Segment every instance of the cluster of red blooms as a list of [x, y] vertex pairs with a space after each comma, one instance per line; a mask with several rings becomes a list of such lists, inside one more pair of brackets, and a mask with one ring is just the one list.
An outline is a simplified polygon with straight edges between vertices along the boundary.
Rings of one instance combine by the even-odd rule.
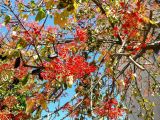
[[[128, 38], [132, 38], [136, 36], [138, 32], [137, 27], [138, 29], [139, 25], [143, 22], [143, 20], [139, 13], [140, 7], [139, 1], [138, 3], [137, 1], [136, 7], [134, 11], [130, 11], [129, 9], [133, 7], [128, 5], [127, 6], [124, 2], [120, 2], [121, 8], [122, 6], [121, 14], [123, 14], [122, 20], [122, 24], [121, 28], [122, 26], [121, 30], [122, 32], [121, 34], [125, 36], [126, 36], [127, 34]], [[119, 29], [120, 28], [117, 27], [113, 28], [114, 32], [114, 36], [117, 37], [119, 30]]]
[[14, 115], [14, 114], [7, 112], [9, 113], [5, 112], [0, 112], [0, 120], [22, 120], [23, 119], [24, 120], [29, 118], [29, 115], [25, 114], [25, 113], [20, 111], [17, 115]]
[[[57, 32], [57, 29], [58, 28], [49, 26], [45, 29], [40, 27], [43, 27], [37, 24], [39, 23], [35, 22], [31, 22], [33, 23], [25, 23], [25, 27], [26, 25], [29, 29], [23, 32], [21, 35], [25, 37], [23, 37], [27, 42], [31, 43], [35, 41], [34, 40], [38, 39], [39, 40], [43, 40], [45, 36], [45, 40], [47, 36], [48, 37], [46, 34], [46, 33], [49, 34], [55, 33], [54, 34]], [[49, 39], [52, 39], [49, 41], [52, 41], [54, 39], [51, 35]]]
[[131, 43], [130, 45], [126, 46], [126, 50], [131, 51], [132, 51], [131, 54], [133, 54], [133, 55], [137, 53], [139, 51], [144, 48], [146, 48], [147, 44], [146, 43], [142, 43], [139, 45], [136, 44], [138, 43]]
[[26, 26], [30, 28], [28, 31], [24, 31], [22, 35], [24, 36], [26, 37], [24, 37], [26, 41], [30, 43], [31, 42], [33, 42], [33, 39], [31, 38], [35, 38], [38, 37], [38, 39], [42, 39], [40, 38], [42, 37], [40, 31], [39, 32], [40, 28], [40, 27], [37, 23], [33, 22], [35, 23], [26, 23]]
[[9, 96], [4, 99], [5, 100], [0, 101], [0, 120], [20, 120], [29, 118], [29, 115], [25, 114], [24, 112], [20, 111], [16, 114], [15, 115], [11, 113], [1, 109], [3, 109], [3, 106], [6, 106], [10, 109], [12, 109], [18, 102], [15, 96]]
[[135, 29], [138, 28], [140, 22], [141, 24], [143, 21], [143, 20], [140, 16], [138, 12], [125, 12], [123, 17], [124, 23], [122, 25], [122, 30], [124, 34], [128, 35], [129, 38], [135, 37], [136, 36], [138, 31]]
[[75, 49], [79, 47], [77, 43], [73, 41], [73, 42], [68, 43], [64, 44], [60, 44], [56, 46], [58, 54], [61, 58], [65, 60], [68, 59], [71, 54], [73, 54], [73, 49]]
[[27, 74], [29, 69], [28, 67], [24, 67], [22, 63], [15, 71], [15, 77], [19, 78], [20, 79], [24, 78]]
[[117, 107], [118, 105], [118, 103], [116, 99], [114, 98], [110, 99], [109, 100], [102, 103], [102, 107], [100, 109], [98, 106], [95, 110], [95, 113], [99, 115], [100, 116], [106, 116], [110, 118], [108, 119], [116, 119], [121, 116], [122, 116], [122, 114], [124, 110], [122, 110], [122, 109]]
[[77, 28], [76, 31], [76, 37], [78, 37], [81, 42], [86, 42], [87, 40], [87, 32], [83, 29]]
[[67, 62], [66, 63], [66, 67], [68, 70], [69, 74], [74, 75], [76, 79], [77, 78], [80, 78], [87, 74], [87, 75], [90, 74], [90, 73], [95, 71], [96, 69], [96, 67], [92, 65], [89, 65], [89, 63], [87, 63], [84, 57], [80, 56], [77, 56], [69, 58]]
[[8, 63], [0, 65], [0, 73], [4, 70], [9, 70], [13, 68], [12, 64], [6, 64]]
[[18, 103], [16, 97], [14, 96], [10, 96], [6, 97], [3, 101], [3, 105], [5, 105], [9, 108], [11, 108], [16, 104]]
[[60, 60], [62, 59], [57, 58], [55, 59], [50, 62], [48, 62], [44, 64], [45, 67], [45, 71], [41, 73], [41, 74], [44, 79], [51, 80], [56, 79], [54, 78], [58, 77], [56, 76], [61, 74], [62, 76], [60, 77], [65, 78], [68, 76], [73, 76], [74, 79], [80, 78], [84, 76], [85, 75], [87, 75], [96, 70], [96, 67], [92, 65], [89, 65], [88, 61], [87, 63], [84, 57], [80, 56], [73, 56], [75, 57], [71, 57], [65, 61]]

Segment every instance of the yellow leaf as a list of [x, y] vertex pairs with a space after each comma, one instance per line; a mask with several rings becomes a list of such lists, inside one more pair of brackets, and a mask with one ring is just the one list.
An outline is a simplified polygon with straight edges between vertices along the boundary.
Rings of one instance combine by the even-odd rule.
[[149, 23], [153, 25], [157, 25], [155, 21], [148, 19], [150, 18], [144, 17], [143, 18], [144, 22]]
[[45, 100], [40, 100], [40, 104], [43, 109], [47, 109], [47, 104]]
[[117, 80], [116, 83], [118, 86], [125, 86], [125, 83], [123, 79], [119, 80]]
[[78, 8], [79, 3], [78, 5], [76, 2], [75, 0], [73, 6], [74, 4], [74, 11], [76, 12]]
[[150, 21], [150, 19], [146, 17], [143, 17], [144, 22], [149, 23]]
[[76, 53], [78, 49], [74, 47], [71, 48], [71, 49], [73, 53]]
[[34, 108], [35, 100], [31, 99], [30, 99], [26, 101], [26, 112], [28, 113], [32, 112], [33, 106]]
[[155, 21], [151, 20], [149, 22], [154, 25], [157, 25]]
[[64, 12], [59, 13], [55, 13], [54, 18], [54, 24], [59, 25], [61, 27], [65, 27], [66, 24], [67, 26], [68, 21], [68, 17], [70, 13], [66, 10], [62, 11]]
[[107, 52], [106, 51], [102, 51], [102, 55], [105, 56]]
[[24, 14], [23, 17], [23, 19], [27, 20], [29, 16], [28, 14]]
[[45, 4], [46, 4], [46, 8], [49, 9], [51, 9], [55, 3], [55, 1], [53, 0], [44, 0]]
[[136, 74], [132, 74], [131, 76], [131, 80], [135, 80], [136, 76]]

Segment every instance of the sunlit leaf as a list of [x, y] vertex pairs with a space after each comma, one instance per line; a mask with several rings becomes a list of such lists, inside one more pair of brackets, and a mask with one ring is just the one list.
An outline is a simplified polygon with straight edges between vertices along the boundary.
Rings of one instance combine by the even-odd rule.
[[155, 21], [151, 20], [149, 22], [154, 25], [158, 25], [157, 24]]
[[44, 10], [41, 8], [40, 8], [36, 16], [35, 20], [38, 21], [43, 20], [41, 19], [45, 18], [46, 14]]
[[59, 27], [65, 27], [63, 26], [67, 25], [68, 21], [68, 18], [70, 13], [66, 10], [64, 10], [64, 11], [60, 13], [56, 12], [54, 16], [54, 24], [61, 26]]
[[4, 2], [7, 6], [8, 5], [10, 4], [10, 0], [4, 0]]
[[44, 100], [40, 100], [40, 104], [43, 109], [46, 110], [47, 108], [47, 102]]
[[35, 100], [31, 99], [30, 99], [26, 101], [26, 111], [27, 113], [31, 113], [35, 103]]
[[45, 4], [46, 4], [46, 8], [49, 9], [50, 9], [54, 6], [55, 2], [54, 0], [44, 0]]

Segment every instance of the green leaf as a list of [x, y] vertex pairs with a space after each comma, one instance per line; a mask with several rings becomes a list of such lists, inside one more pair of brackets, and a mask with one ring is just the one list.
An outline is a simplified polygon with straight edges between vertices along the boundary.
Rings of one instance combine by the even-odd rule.
[[43, 20], [41, 19], [45, 18], [46, 15], [45, 12], [42, 8], [40, 8], [36, 16], [35, 20], [38, 21]]
[[22, 81], [22, 85], [24, 85], [28, 82], [29, 74], [27, 74]]
[[31, 0], [30, 4], [33, 9], [36, 5], [34, 0]]
[[6, 15], [4, 21], [5, 25], [6, 25], [10, 22], [11, 16], [10, 15]]

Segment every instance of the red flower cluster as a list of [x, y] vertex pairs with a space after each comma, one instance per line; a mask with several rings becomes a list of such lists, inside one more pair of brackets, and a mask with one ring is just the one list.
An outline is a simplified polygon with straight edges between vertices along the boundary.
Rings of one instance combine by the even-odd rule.
[[68, 43], [64, 44], [60, 44], [56, 46], [58, 54], [61, 58], [65, 60], [66, 58], [67, 60], [72, 52], [73, 54], [73, 50], [79, 47], [77, 43], [73, 41], [73, 42]]
[[87, 40], [87, 32], [83, 29], [77, 28], [76, 31], [76, 35], [79, 39], [81, 42], [86, 42]]
[[0, 112], [0, 120], [23, 120], [21, 119], [25, 120], [29, 118], [30, 116], [26, 114], [25, 113], [20, 111], [17, 115], [13, 115], [12, 113], [6, 112]]
[[4, 70], [9, 70], [13, 68], [14, 67], [10, 64], [1, 64], [0, 67], [0, 73]]
[[29, 69], [29, 68], [23, 66], [23, 64], [21, 64], [15, 71], [15, 77], [19, 78], [20, 79], [24, 78], [27, 74]]
[[88, 65], [90, 64], [86, 62], [84, 57], [80, 56], [77, 56], [69, 58], [67, 62], [66, 63], [66, 67], [69, 73], [69, 74], [74, 75], [75, 78], [80, 78], [87, 74], [87, 75], [90, 74], [90, 73], [95, 71], [96, 69], [96, 67], [92, 65]]
[[142, 43], [138, 45], [135, 43], [131, 43], [130, 45], [126, 46], [126, 50], [129, 51], [131, 51], [131, 54], [135, 55], [136, 53], [145, 48], [146, 48], [147, 44], [146, 43]]
[[18, 103], [16, 97], [14, 96], [10, 96], [6, 97], [3, 101], [3, 105], [5, 105], [9, 108], [11, 108]]
[[[59, 80], [60, 78], [61, 77], [64, 79], [68, 76], [73, 76], [74, 79], [77, 79], [83, 77], [85, 75], [90, 74], [90, 73], [95, 71], [96, 69], [96, 67], [92, 65], [89, 65], [82, 56], [73, 56], [75, 57], [71, 57], [65, 61], [65, 62], [58, 58], [55, 59], [50, 62], [48, 62], [44, 64], [45, 68], [45, 71], [41, 73], [42, 77], [47, 80], [52, 80], [58, 77]], [[61, 76], [57, 76], [60, 75], [61, 75]]]
[[[137, 36], [138, 34], [138, 30], [137, 30], [140, 26], [143, 21], [143, 19], [139, 11], [140, 9], [140, 5], [137, 1], [136, 7], [133, 7], [133, 6], [129, 4], [125, 4], [124, 2], [120, 2], [120, 5], [122, 8], [120, 12], [121, 15], [122, 13], [122, 26], [119, 26], [122, 28], [118, 29], [118, 27], [114, 27], [113, 30], [113, 34], [116, 38], [118, 35], [118, 32], [122, 32], [120, 33], [119, 34], [123, 36], [128, 36], [128, 38], [133, 38]], [[133, 8], [133, 10], [130, 9]]]
[[125, 12], [123, 18], [124, 23], [122, 25], [122, 29], [124, 30], [122, 30], [124, 34], [127, 34], [131, 39], [131, 37], [135, 37], [137, 33], [136, 27], [137, 29], [139, 25], [139, 23], [143, 22], [143, 21], [138, 12], [134, 12], [128, 13]]
[[122, 116], [123, 110], [122, 109], [117, 107], [118, 105], [118, 103], [116, 99], [109, 99], [109, 100], [102, 103], [102, 107], [101, 108], [97, 108], [95, 109], [95, 113], [99, 115], [100, 116], [106, 116], [110, 118], [111, 119], [116, 119], [121, 116]]

